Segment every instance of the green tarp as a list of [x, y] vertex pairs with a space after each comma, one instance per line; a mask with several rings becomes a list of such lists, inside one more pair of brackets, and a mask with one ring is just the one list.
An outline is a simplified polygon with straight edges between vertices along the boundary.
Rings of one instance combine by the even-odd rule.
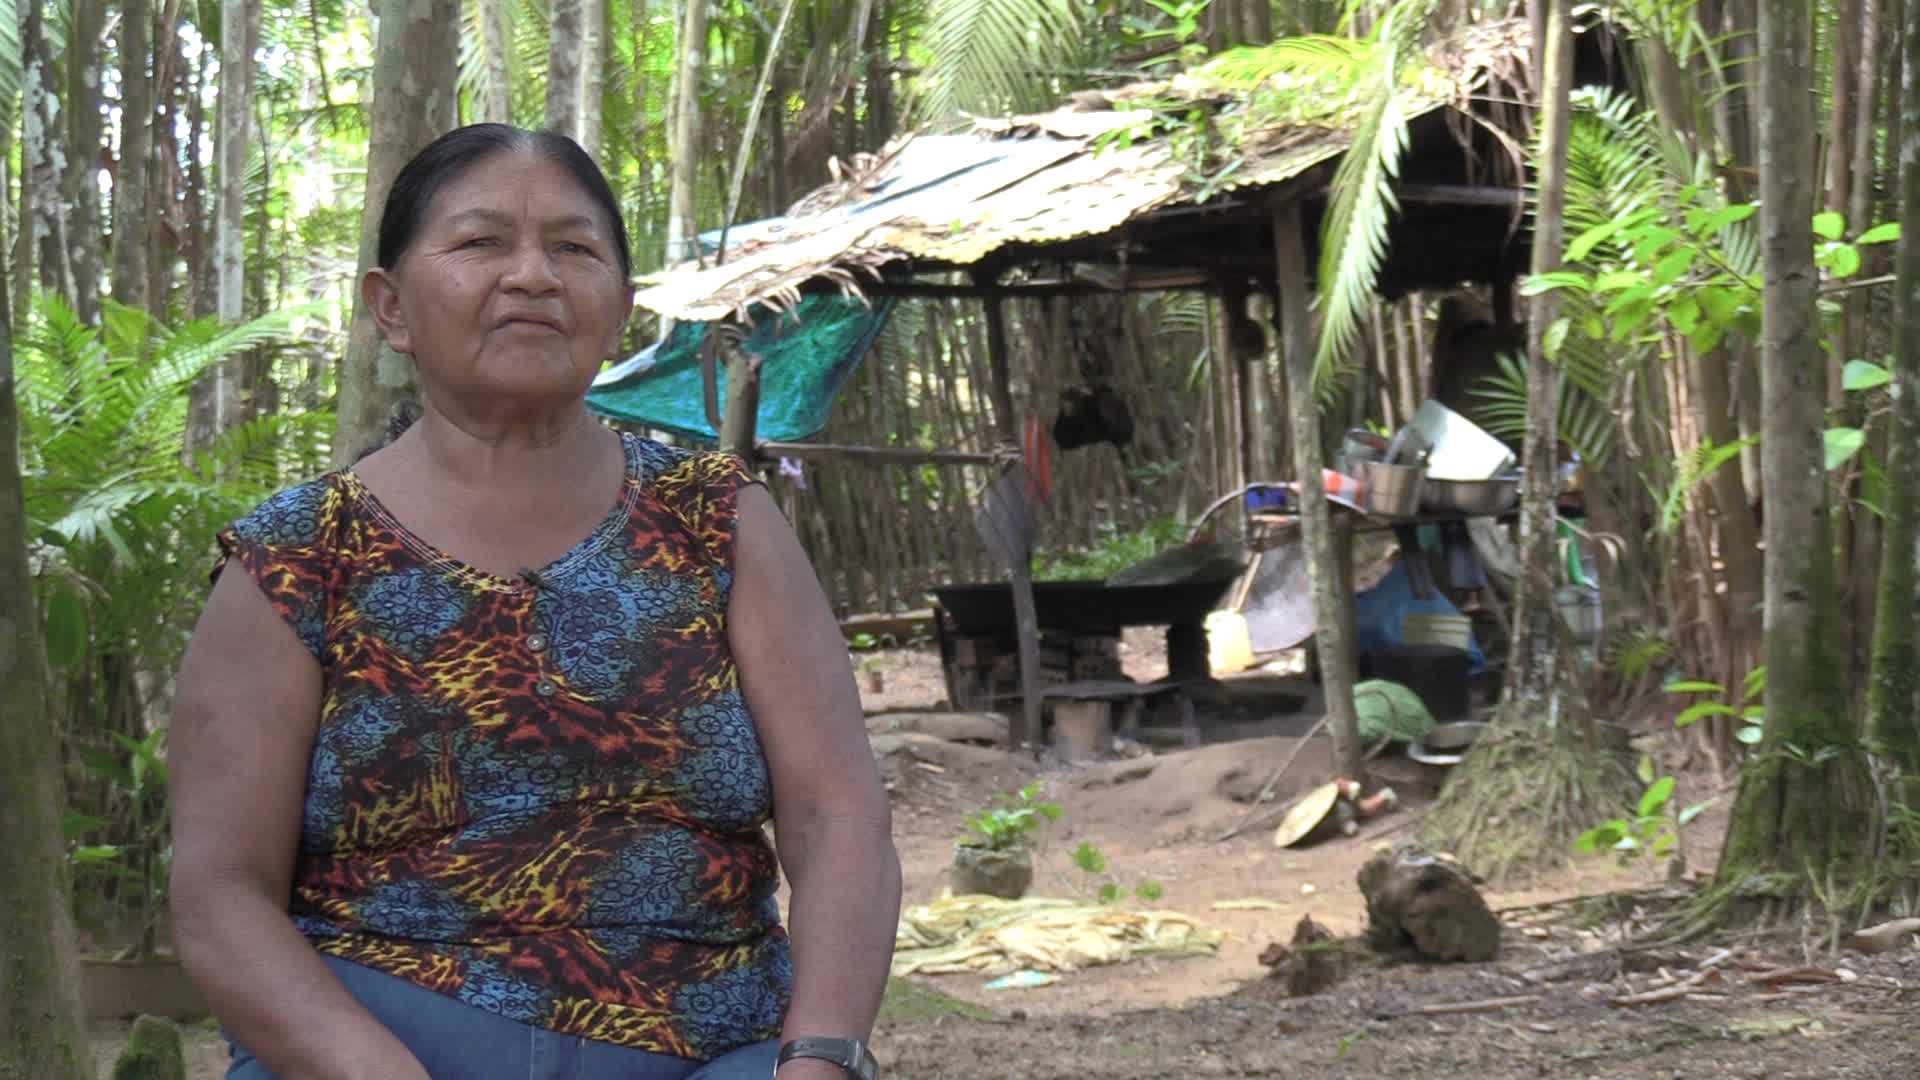
[[[825, 427], [833, 402], [885, 323], [893, 300], [866, 302], [834, 295], [805, 296], [791, 312], [763, 314], [749, 330], [740, 347], [762, 357], [761, 382], [756, 434], [759, 440], [794, 441], [812, 437]], [[699, 354], [710, 324], [681, 322], [659, 343], [598, 376], [587, 396], [588, 407], [599, 415], [673, 434], [698, 443], [713, 444], [719, 436], [707, 419]], [[717, 373], [718, 401], [724, 410], [726, 375], [723, 363]]]

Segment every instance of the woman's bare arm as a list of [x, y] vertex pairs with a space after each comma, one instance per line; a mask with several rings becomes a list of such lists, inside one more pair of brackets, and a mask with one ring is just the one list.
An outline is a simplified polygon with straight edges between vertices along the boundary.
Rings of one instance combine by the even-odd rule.
[[182, 962], [229, 1033], [281, 1080], [425, 1080], [427, 1073], [406, 1047], [351, 997], [293, 925], [287, 914], [308, 766], [319, 716], [321, 683], [318, 664], [237, 564], [220, 576], [190, 643], [179, 675], [169, 746], [174, 851], [171, 890], [175, 945]]
[[[783, 1025], [783, 1039], [811, 1035], [867, 1039], [876, 1016], [890, 963], [901, 895], [900, 864], [890, 836], [890, 807], [872, 759], [843, 637], [802, 548], [767, 491], [752, 485], [739, 494], [733, 590], [728, 619], [730, 642], [773, 780], [776, 848], [791, 885], [789, 920], [795, 971], [794, 995]], [[840, 1076], [829, 1063], [801, 1058], [781, 1068], [781, 1080]]]

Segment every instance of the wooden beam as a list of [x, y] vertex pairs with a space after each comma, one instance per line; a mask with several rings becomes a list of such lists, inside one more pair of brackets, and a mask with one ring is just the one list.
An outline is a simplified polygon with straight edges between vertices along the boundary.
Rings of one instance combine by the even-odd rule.
[[1521, 208], [1525, 205], [1525, 191], [1508, 187], [1437, 184], [1407, 184], [1394, 187], [1395, 197], [1403, 203], [1417, 203], [1433, 205]]
[[[1022, 704], [1021, 712], [1012, 725], [1011, 741], [1016, 748], [1030, 748], [1037, 753], [1041, 743], [1042, 707], [1037, 612], [1033, 595], [1029, 552], [1011, 561], [1008, 574], [1014, 609]], [[985, 307], [991, 397], [999, 442], [1004, 450], [1020, 447], [1018, 423], [1011, 397], [1009, 351], [1004, 309], [1004, 294], [991, 291], [997, 280], [991, 272], [977, 269], [975, 283], [988, 289]]]
[[803, 460], [836, 461], [879, 464], [988, 466], [995, 461], [991, 453], [933, 450], [915, 448], [762, 441], [755, 446], [757, 456], [764, 459], [787, 458]]
[[1353, 690], [1355, 678], [1353, 644], [1347, 628], [1353, 600], [1350, 585], [1343, 585], [1341, 543], [1350, 543], [1350, 536], [1336, 536], [1323, 481], [1324, 456], [1317, 396], [1313, 384], [1314, 335], [1310, 319], [1311, 293], [1307, 285], [1304, 227], [1298, 202], [1276, 204], [1273, 217], [1286, 390], [1301, 505], [1301, 524], [1315, 614], [1315, 641], [1320, 663], [1328, 727], [1333, 739], [1336, 772], [1342, 777], [1361, 779], [1362, 760]]
[[[720, 430], [720, 449], [748, 460], [752, 459], [755, 442], [762, 358], [756, 353], [737, 345], [730, 350], [727, 365], [726, 409]], [[709, 336], [718, 336], [716, 328], [709, 328]]]
[[1122, 273], [1109, 282], [1082, 278], [1066, 279], [1044, 279], [986, 287], [976, 284], [954, 284], [918, 281], [883, 281], [860, 285], [860, 291], [865, 295], [877, 297], [921, 297], [986, 299], [993, 296], [1030, 297], [1076, 296], [1136, 292], [1167, 291], [1204, 287], [1209, 279], [1206, 273], [1199, 271], [1160, 273], [1134, 278]]

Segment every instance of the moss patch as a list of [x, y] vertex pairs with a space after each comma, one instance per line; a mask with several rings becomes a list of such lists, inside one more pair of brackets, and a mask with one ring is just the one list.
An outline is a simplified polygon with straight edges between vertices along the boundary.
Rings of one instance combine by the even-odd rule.
[[946, 1015], [955, 1015], [978, 1021], [997, 1022], [1000, 1018], [989, 1009], [960, 1000], [902, 977], [889, 977], [879, 1015], [880, 1023], [903, 1025], [925, 1023]]

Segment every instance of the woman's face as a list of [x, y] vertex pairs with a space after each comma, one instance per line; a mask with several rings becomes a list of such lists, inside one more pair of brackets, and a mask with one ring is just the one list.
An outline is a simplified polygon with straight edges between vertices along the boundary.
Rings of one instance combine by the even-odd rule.
[[582, 397], [604, 360], [613, 356], [631, 308], [632, 290], [621, 274], [611, 224], [604, 212], [563, 167], [538, 154], [504, 151], [477, 161], [436, 193], [398, 267], [368, 273], [368, 302], [394, 350], [414, 355], [426, 390], [485, 404], [490, 411], [562, 405]]

